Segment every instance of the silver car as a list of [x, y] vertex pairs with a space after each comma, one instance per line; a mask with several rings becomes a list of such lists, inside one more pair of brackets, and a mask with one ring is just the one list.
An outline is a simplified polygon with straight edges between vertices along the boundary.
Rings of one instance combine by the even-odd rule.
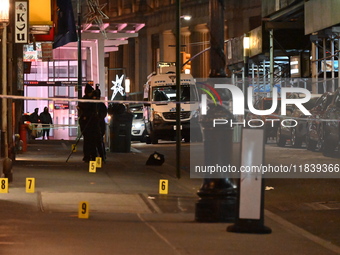
[[146, 141], [145, 140], [145, 125], [144, 121], [143, 112], [141, 111], [136, 111], [132, 113], [133, 115], [132, 128], [131, 130], [132, 140], [138, 140], [142, 142]]

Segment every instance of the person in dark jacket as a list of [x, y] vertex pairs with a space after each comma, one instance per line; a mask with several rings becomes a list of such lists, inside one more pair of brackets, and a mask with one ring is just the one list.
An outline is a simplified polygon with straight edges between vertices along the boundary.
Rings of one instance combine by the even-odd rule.
[[[102, 102], [100, 102], [95, 104], [96, 106], [96, 119], [98, 127], [99, 133], [99, 135], [96, 134], [96, 144], [97, 152], [104, 162], [106, 161], [106, 157], [104, 140], [103, 138], [105, 134], [106, 125], [105, 118], [107, 115], [107, 109], [106, 105]], [[100, 88], [93, 91], [93, 99], [95, 99], [100, 100], [101, 94]]]
[[46, 139], [49, 140], [50, 124], [53, 124], [52, 118], [48, 110], [48, 107], [44, 107], [44, 111], [40, 113], [39, 119], [42, 124], [43, 130], [43, 136], [42, 134], [43, 140], [45, 140], [45, 136], [46, 134]]
[[30, 113], [29, 121], [30, 121], [32, 126], [32, 130], [30, 134], [31, 138], [33, 139], [37, 138], [37, 130], [38, 124], [40, 121], [38, 112], [39, 108], [35, 108], [33, 113], [31, 115]]
[[[96, 121], [96, 108], [95, 103], [87, 102], [81, 102], [78, 104], [79, 116], [79, 121], [80, 129], [84, 139], [83, 147], [83, 151], [84, 155], [83, 160], [85, 162], [94, 161], [97, 155], [96, 144], [96, 137], [99, 136], [99, 130], [98, 121]], [[93, 100], [92, 96], [94, 89], [90, 84], [86, 84], [85, 89], [85, 94], [81, 99], [89, 99]]]

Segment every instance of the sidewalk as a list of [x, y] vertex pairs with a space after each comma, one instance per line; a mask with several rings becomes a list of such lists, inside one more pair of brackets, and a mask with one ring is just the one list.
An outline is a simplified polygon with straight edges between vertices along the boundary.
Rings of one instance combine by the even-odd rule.
[[[69, 254], [98, 254], [133, 254], [151, 255], [184, 254], [273, 254], [277, 255], [284, 254], [340, 254], [340, 248], [304, 231], [270, 212], [265, 211], [265, 225], [272, 229], [272, 233], [267, 235], [230, 233], [225, 230], [229, 224], [223, 223], [199, 223], [194, 221], [194, 205], [198, 198], [196, 192], [201, 184], [201, 180], [190, 179], [187, 173], [183, 172], [181, 180], [174, 177], [175, 169], [165, 162], [161, 167], [144, 165], [148, 156], [133, 150], [129, 153], [108, 153], [108, 161], [94, 173], [89, 173], [89, 165], [83, 162], [81, 149], [71, 155], [66, 164], [66, 160], [70, 153], [72, 141], [35, 141], [24, 154], [19, 154], [13, 168], [14, 181], [9, 186], [9, 193], [0, 194], [0, 254], [12, 255]], [[81, 201], [89, 202], [89, 219], [78, 219], [78, 206]], [[158, 195], [159, 179], [169, 179], [169, 195]], [[25, 181], [27, 177], [35, 178], [36, 184], [35, 193], [30, 194], [25, 192]]]

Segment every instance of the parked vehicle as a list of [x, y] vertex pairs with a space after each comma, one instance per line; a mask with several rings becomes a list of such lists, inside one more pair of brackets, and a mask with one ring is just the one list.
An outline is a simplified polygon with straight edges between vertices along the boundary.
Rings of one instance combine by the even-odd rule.
[[[295, 105], [287, 105], [286, 116], [280, 116], [280, 122], [284, 124], [279, 126], [277, 130], [276, 142], [278, 146], [282, 147], [286, 145], [288, 139], [291, 141], [291, 146], [296, 148], [301, 147], [303, 143], [306, 139], [307, 127], [307, 120], [308, 116], [307, 116]], [[312, 95], [311, 99], [307, 102], [302, 105], [308, 110], [311, 110], [316, 104], [321, 95], [317, 94], [316, 95]]]
[[334, 96], [332, 101], [330, 104], [327, 108], [322, 118], [324, 119], [322, 127], [323, 127], [323, 153], [326, 157], [327, 156], [331, 155], [339, 146], [340, 138], [340, 88], [339, 88], [334, 92]]
[[145, 125], [144, 121], [143, 112], [141, 111], [136, 111], [132, 112], [133, 116], [131, 132], [131, 139], [134, 140], [138, 140], [142, 142], [146, 141], [145, 140]]
[[[158, 64], [158, 73], [149, 75], [147, 82], [144, 86], [144, 100], [149, 102], [144, 104], [144, 109], [146, 136], [146, 143], [158, 144], [158, 139], [165, 139], [174, 140], [176, 133], [176, 82], [175, 65], [172, 63], [163, 62]], [[193, 123], [197, 123], [197, 130], [198, 128], [199, 99], [195, 80], [191, 74], [186, 74], [182, 73], [181, 76], [180, 86], [181, 90], [180, 109], [181, 131], [182, 137], [186, 142], [190, 142], [190, 131], [193, 127]]]
[[324, 142], [323, 135], [324, 131], [323, 130], [323, 125], [324, 123], [320, 120], [322, 119], [327, 108], [332, 101], [333, 99], [334, 94], [329, 92], [326, 92], [318, 99], [315, 105], [310, 111], [312, 115], [308, 117], [307, 123], [306, 144], [307, 149], [313, 151], [322, 151]]
[[[273, 120], [279, 119], [279, 115], [281, 104], [281, 100], [279, 97], [276, 110], [271, 114], [269, 115], [257, 115], [250, 112], [246, 115], [246, 120], [248, 124], [250, 120], [252, 125], [259, 125], [263, 122], [265, 126], [265, 131], [266, 139], [275, 138], [276, 136], [277, 129], [279, 126], [279, 122], [277, 121], [268, 121], [271, 119], [275, 119]], [[257, 100], [254, 105], [254, 108], [258, 110], [267, 110], [271, 108], [273, 103], [273, 102], [272, 98], [268, 97], [264, 97]]]

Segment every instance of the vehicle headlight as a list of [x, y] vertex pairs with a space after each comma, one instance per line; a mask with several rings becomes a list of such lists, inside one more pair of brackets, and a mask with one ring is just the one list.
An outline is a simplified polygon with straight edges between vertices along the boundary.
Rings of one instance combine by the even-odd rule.
[[198, 109], [192, 112], [193, 114], [193, 118], [198, 118], [200, 113], [200, 110]]
[[143, 125], [139, 123], [138, 123], [134, 125], [135, 128], [139, 128]]
[[162, 118], [161, 113], [155, 112], [154, 113], [154, 119], [157, 120], [162, 120]]

